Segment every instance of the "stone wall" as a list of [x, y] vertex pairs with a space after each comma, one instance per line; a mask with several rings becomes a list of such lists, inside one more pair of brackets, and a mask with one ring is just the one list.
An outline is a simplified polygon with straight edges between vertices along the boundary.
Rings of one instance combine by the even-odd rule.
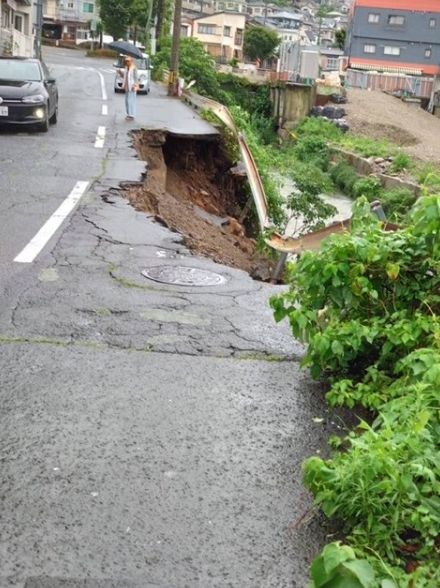
[[332, 147], [331, 150], [333, 154], [334, 158], [343, 159], [348, 163], [353, 166], [356, 171], [359, 175], [366, 176], [372, 175], [378, 178], [385, 189], [403, 188], [411, 191], [418, 196], [421, 194], [421, 186], [417, 183], [402, 179], [398, 177], [375, 172], [374, 165], [372, 161], [366, 158], [338, 147]]

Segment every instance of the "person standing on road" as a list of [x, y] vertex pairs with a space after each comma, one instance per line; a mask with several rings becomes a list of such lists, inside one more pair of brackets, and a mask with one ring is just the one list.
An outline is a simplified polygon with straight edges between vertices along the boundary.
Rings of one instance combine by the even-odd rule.
[[126, 120], [134, 120], [136, 113], [136, 98], [138, 87], [138, 74], [136, 66], [132, 57], [128, 55], [125, 59], [125, 67], [123, 70], [119, 70], [119, 74], [124, 80], [123, 85], [125, 92]]

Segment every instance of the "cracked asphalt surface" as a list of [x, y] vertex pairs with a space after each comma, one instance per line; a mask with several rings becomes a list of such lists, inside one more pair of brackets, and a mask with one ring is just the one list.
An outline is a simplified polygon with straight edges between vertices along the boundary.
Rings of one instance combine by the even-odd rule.
[[[298, 366], [304, 349], [292, 340], [287, 325], [275, 325], [267, 301], [280, 288], [255, 282], [245, 273], [190, 254], [178, 236], [132, 208], [117, 189], [120, 182], [138, 182], [146, 164], [137, 160], [128, 131], [133, 127], [165, 128], [178, 133], [209, 134], [216, 131], [180, 102], [166, 97], [156, 85], [149, 97], [139, 97], [139, 124], [127, 126], [123, 118], [123, 97], [112, 94], [111, 62], [85, 59], [81, 53], [47, 49], [45, 58], [57, 77], [60, 91], [60, 122], [47, 136], [9, 129], [0, 131], [0, 283], [2, 299], [0, 314], [0, 587], [55, 588], [165, 587], [170, 588], [262, 588], [307, 587], [309, 562], [325, 540], [326, 530], [318, 516], [304, 517], [312, 503], [301, 483], [301, 461], [312, 452], [325, 452], [325, 439], [341, 425], [324, 407], [321, 391]], [[91, 185], [78, 207], [31, 265], [12, 261], [80, 179]], [[214, 271], [227, 278], [221, 286], [196, 288], [160, 284], [142, 277], [142, 269], [158, 265], [187, 266]], [[102, 99], [98, 71], [103, 75], [108, 93], [108, 117], [101, 114]], [[93, 147], [99, 125], [107, 126], [104, 150]], [[315, 416], [325, 417], [323, 424], [312, 421]]]

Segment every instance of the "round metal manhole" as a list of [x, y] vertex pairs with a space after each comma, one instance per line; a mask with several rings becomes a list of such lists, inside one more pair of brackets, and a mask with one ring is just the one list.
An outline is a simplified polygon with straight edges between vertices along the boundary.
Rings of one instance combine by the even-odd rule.
[[197, 268], [182, 266], [156, 266], [146, 269], [141, 272], [143, 276], [154, 281], [166, 284], [185, 286], [217, 286], [226, 282], [226, 278], [218, 273], [213, 272]]

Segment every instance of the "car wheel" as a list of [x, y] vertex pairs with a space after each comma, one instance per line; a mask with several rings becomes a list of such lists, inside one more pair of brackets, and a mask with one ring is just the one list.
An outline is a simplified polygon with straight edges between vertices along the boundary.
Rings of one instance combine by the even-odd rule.
[[58, 115], [58, 103], [55, 108], [54, 112], [50, 118], [49, 120], [50, 124], [55, 124], [57, 123]]

